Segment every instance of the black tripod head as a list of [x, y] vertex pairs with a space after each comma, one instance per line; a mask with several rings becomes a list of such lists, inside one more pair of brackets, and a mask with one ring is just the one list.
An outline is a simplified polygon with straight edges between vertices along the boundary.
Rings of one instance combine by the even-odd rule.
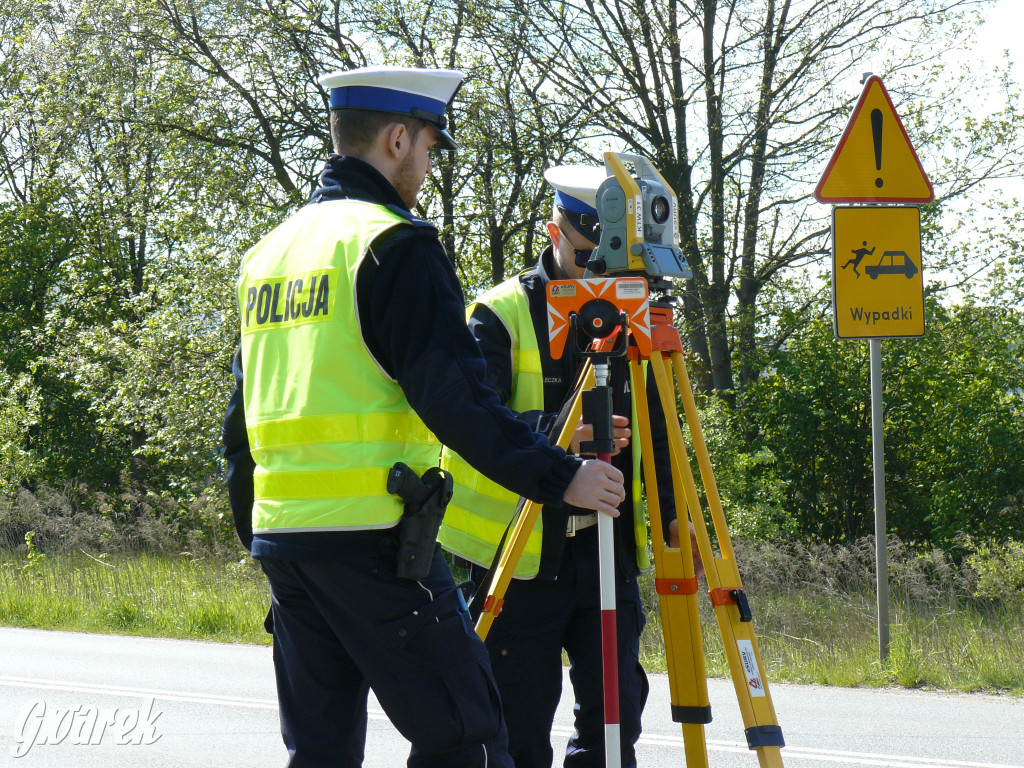
[[[573, 341], [573, 350], [576, 355], [604, 361], [611, 357], [619, 357], [626, 354], [628, 342], [628, 316], [612, 302], [602, 298], [594, 298], [584, 303], [577, 312], [570, 314], [569, 319], [570, 335]], [[593, 342], [607, 339], [615, 335], [611, 348], [605, 349]]]

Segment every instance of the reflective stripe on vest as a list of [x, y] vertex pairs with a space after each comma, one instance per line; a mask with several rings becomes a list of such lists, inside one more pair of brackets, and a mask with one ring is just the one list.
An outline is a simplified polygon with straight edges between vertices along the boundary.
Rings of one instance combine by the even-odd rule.
[[[442, 453], [441, 467], [451, 472], [455, 483], [453, 497], [447, 509], [438, 538], [443, 547], [465, 559], [483, 566], [490, 566], [499, 542], [510, 521], [519, 497], [485, 477], [455, 452], [445, 447]], [[477, 304], [488, 306], [503, 324], [511, 339], [512, 369], [513, 373], [512, 394], [507, 406], [516, 412], [543, 409], [543, 383], [540, 353], [526, 294], [518, 278], [513, 278], [483, 294], [467, 310], [467, 318]], [[542, 522], [539, 515], [536, 525], [530, 535], [514, 575], [520, 578], [532, 578], [539, 572], [542, 537]]]
[[379, 528], [393, 526], [404, 511], [400, 500], [386, 491], [387, 470], [401, 460], [420, 473], [436, 463], [440, 445], [408, 404], [400, 387], [385, 374], [364, 345], [355, 311], [355, 276], [372, 240], [392, 227], [409, 225], [406, 219], [380, 205], [343, 199], [306, 206], [256, 244], [244, 257], [238, 289], [242, 338], [246, 424], [255, 467], [254, 478], [253, 532], [269, 533]]

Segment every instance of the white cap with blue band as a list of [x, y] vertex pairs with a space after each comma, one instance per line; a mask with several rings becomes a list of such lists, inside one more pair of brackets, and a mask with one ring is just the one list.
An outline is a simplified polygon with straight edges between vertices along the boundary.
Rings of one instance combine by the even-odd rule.
[[608, 177], [606, 169], [602, 166], [570, 165], [558, 165], [544, 171], [544, 178], [555, 189], [554, 205], [560, 209], [573, 228], [592, 242], [597, 242], [599, 237], [598, 212], [595, 207], [598, 188]]
[[458, 146], [447, 130], [446, 110], [466, 76], [461, 71], [449, 70], [378, 66], [331, 73], [321, 76], [318, 80], [323, 87], [330, 90], [330, 109], [354, 108], [414, 116], [433, 126], [440, 133], [439, 146], [453, 151]]

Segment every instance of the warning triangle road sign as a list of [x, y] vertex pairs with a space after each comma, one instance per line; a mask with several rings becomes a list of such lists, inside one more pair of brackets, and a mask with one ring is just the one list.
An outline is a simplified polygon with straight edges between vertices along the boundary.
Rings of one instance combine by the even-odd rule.
[[824, 203], [868, 203], [875, 202], [926, 203], [934, 200], [934, 192], [880, 77], [870, 75], [843, 136], [815, 190], [817, 200]]

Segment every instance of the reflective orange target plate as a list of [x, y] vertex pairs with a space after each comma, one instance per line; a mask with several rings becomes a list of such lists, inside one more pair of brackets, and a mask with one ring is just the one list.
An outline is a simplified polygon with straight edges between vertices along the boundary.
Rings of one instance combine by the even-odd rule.
[[552, 358], [561, 359], [569, 334], [569, 316], [578, 312], [589, 300], [602, 299], [610, 302], [626, 314], [629, 320], [629, 330], [642, 358], [649, 356], [651, 351], [651, 333], [648, 297], [649, 291], [647, 279], [643, 277], [607, 277], [551, 281], [547, 285], [549, 342]]

